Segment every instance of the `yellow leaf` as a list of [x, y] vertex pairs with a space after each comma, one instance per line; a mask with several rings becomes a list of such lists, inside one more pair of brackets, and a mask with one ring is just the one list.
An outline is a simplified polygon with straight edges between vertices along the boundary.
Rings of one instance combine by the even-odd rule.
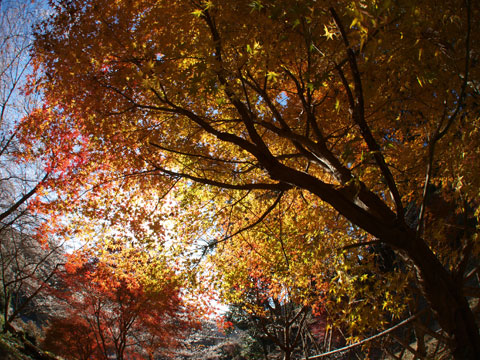
[[192, 12], [191, 14], [197, 17], [201, 17], [203, 15], [203, 11], [201, 9], [197, 9], [193, 11]]
[[330, 30], [325, 24], [324, 26], [324, 31], [325, 29], [324, 36], [326, 36], [328, 40], [329, 39], [333, 40], [333, 36], [335, 35], [335, 32]]

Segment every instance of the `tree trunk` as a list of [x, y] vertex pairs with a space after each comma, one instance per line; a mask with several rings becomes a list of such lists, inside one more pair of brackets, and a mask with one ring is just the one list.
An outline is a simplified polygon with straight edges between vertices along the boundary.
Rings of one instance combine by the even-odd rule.
[[453, 354], [455, 360], [471, 360], [480, 359], [480, 340], [479, 329], [476, 323], [475, 318], [464, 295], [462, 293], [462, 284], [454, 281], [452, 276], [444, 267], [422, 239], [415, 239], [415, 237], [409, 237], [403, 250], [413, 262], [416, 268], [418, 281], [426, 298], [443, 330], [449, 335], [452, 341], [451, 347]]
[[[442, 329], [448, 334], [452, 341], [451, 346], [455, 360], [480, 359], [480, 335], [472, 312], [465, 297], [462, 293], [462, 283], [457, 283], [429, 248], [425, 241], [417, 237], [415, 231], [404, 224], [399, 224], [396, 220], [396, 216], [386, 204], [371, 192], [360, 187], [357, 194], [353, 194], [346, 188], [340, 191], [305, 172], [297, 171], [275, 161], [269, 161], [259, 157], [260, 163], [264, 164], [272, 179], [284, 182], [311, 192], [330, 205], [351, 222], [387, 244], [404, 252], [415, 265], [418, 280], [424, 296], [429, 303]], [[364, 205], [357, 205], [357, 201]]]
[[13, 328], [12, 328], [10, 323], [8, 319], [9, 318], [8, 315], [10, 307], [11, 296], [9, 291], [4, 291], [4, 292], [6, 295], [4, 300], [5, 302], [3, 310], [4, 322], [2, 332], [5, 333], [8, 331], [12, 332]]

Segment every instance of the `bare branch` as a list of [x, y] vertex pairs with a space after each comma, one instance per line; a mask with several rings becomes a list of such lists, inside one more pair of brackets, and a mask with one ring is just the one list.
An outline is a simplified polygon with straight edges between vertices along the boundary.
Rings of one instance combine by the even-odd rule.
[[0, 215], [0, 221], [1, 221], [7, 217], [20, 207], [23, 204], [36, 193], [40, 186], [42, 182], [43, 182], [48, 178], [49, 174], [48, 172], [41, 181], [33, 188], [27, 193], [21, 197], [18, 201], [1, 214]]

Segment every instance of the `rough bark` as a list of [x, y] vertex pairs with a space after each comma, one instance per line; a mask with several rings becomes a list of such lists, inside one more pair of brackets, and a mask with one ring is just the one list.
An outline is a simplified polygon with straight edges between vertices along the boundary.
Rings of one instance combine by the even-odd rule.
[[416, 269], [418, 282], [441, 327], [450, 337], [452, 341], [450, 345], [454, 358], [458, 360], [462, 359], [480, 359], [480, 337], [478, 327], [475, 321], [474, 315], [470, 308], [467, 300], [463, 294], [461, 288], [462, 284], [455, 282], [453, 277], [444, 267], [422, 239], [416, 239], [410, 236], [406, 243], [404, 250], [409, 258], [412, 259]]

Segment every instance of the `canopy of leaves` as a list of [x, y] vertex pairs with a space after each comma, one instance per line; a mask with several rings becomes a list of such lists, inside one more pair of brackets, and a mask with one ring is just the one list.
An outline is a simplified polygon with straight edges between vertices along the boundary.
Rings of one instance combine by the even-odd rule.
[[[252, 275], [272, 287], [268, 296], [278, 296], [296, 284], [295, 297], [311, 304], [309, 298], [325, 280], [346, 283], [338, 302], [355, 311], [355, 303], [367, 296], [366, 304], [377, 303], [376, 308], [390, 313], [372, 316], [365, 306], [350, 321], [363, 331], [367, 323], [379, 325], [404, 311], [392, 294], [402, 297], [407, 282], [400, 271], [417, 270], [418, 283], [447, 334], [457, 342], [453, 347], [456, 357], [480, 355], [477, 327], [461, 289], [464, 274], [478, 259], [477, 224], [479, 180], [479, 43], [478, 2], [467, 1], [382, 2], [338, 1], [333, 8], [329, 1], [107, 1], [75, 1], [52, 3], [56, 13], [39, 30], [35, 47], [36, 63], [43, 74], [40, 83], [48, 107], [21, 124], [25, 143], [35, 142], [34, 150], [53, 148], [59, 164], [55, 191], [60, 195], [54, 211], [72, 210], [74, 204], [75, 219], [92, 219], [106, 225], [124, 227], [139, 243], [170, 239], [176, 253], [186, 250], [198, 258], [198, 243], [211, 252], [216, 269], [208, 269], [208, 274], [215, 273], [232, 288], [244, 285]], [[382, 265], [366, 249], [346, 255], [339, 250], [352, 250], [356, 243], [371, 244], [381, 241], [406, 256], [407, 264], [377, 276]], [[435, 212], [434, 199], [449, 205], [446, 217]], [[72, 223], [70, 231], [85, 232], [85, 225]], [[72, 161], [62, 161], [63, 155], [76, 154]], [[324, 277], [310, 287], [310, 278]], [[357, 265], [365, 266], [363, 271], [348, 269]], [[226, 297], [242, 296], [225, 290]], [[397, 286], [397, 293], [384, 289]]]

